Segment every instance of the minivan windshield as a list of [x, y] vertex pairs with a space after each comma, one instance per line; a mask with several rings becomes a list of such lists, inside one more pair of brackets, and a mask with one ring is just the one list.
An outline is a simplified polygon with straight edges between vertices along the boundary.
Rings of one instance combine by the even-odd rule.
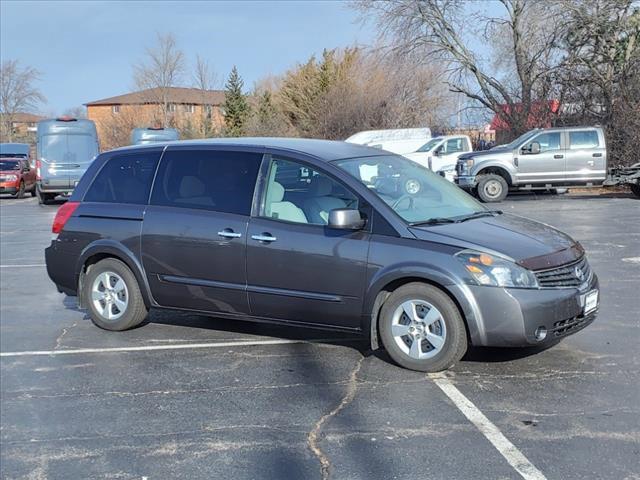
[[74, 164], [81, 164], [91, 162], [93, 158], [98, 154], [97, 145], [94, 137], [90, 135], [78, 134], [53, 134], [43, 136], [39, 155], [42, 160], [49, 163]]
[[458, 222], [479, 216], [492, 215], [500, 212], [491, 212], [454, 184], [424, 167], [401, 156], [391, 155], [354, 158], [335, 161], [336, 165], [346, 171], [360, 181], [385, 202], [410, 225], [449, 223]]

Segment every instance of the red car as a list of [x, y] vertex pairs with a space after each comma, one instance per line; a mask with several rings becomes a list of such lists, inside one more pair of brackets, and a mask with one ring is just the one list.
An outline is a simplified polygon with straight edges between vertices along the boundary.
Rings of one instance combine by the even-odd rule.
[[31, 168], [28, 158], [0, 157], [0, 194], [8, 193], [12, 194], [17, 198], [23, 198], [26, 191], [30, 191], [32, 196], [36, 196], [36, 174], [35, 169]]

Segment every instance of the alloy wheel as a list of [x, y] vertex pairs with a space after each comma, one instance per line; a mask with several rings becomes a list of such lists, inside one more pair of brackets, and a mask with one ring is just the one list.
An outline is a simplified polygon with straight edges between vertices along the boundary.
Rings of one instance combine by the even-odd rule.
[[402, 351], [411, 358], [419, 360], [434, 357], [442, 350], [446, 342], [446, 325], [441, 313], [434, 305], [422, 300], [415, 299], [403, 302], [395, 311], [392, 318], [391, 332], [395, 342]]
[[124, 314], [127, 309], [129, 298], [127, 286], [121, 277], [116, 273], [109, 271], [105, 271], [96, 277], [93, 283], [91, 291], [91, 297], [93, 305], [97, 313], [104, 319], [108, 321], [114, 321], [120, 318]]

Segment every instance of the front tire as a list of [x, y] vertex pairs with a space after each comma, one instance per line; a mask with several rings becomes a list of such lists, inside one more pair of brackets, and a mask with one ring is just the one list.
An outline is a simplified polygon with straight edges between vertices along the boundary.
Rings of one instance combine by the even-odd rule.
[[500, 202], [505, 199], [508, 193], [508, 185], [506, 180], [502, 176], [495, 174], [483, 174], [478, 177], [477, 186], [477, 194], [481, 201], [488, 203]]
[[18, 190], [15, 195], [15, 198], [21, 199], [24, 198], [25, 190], [25, 186], [24, 181], [21, 180], [19, 186]]
[[381, 341], [392, 359], [401, 366], [413, 370], [425, 372], [436, 372], [448, 369], [462, 358], [467, 348], [467, 340], [465, 324], [455, 303], [441, 290], [431, 285], [419, 283], [411, 283], [398, 288], [391, 294], [381, 309], [379, 321]]
[[87, 306], [91, 318], [94, 324], [103, 329], [114, 331], [120, 331], [132, 328], [143, 322], [148, 313], [137, 280], [129, 268], [122, 261], [112, 258], [107, 258], [90, 266], [83, 283], [82, 291], [83, 299], [83, 304]]
[[636, 197], [640, 198], [640, 183], [635, 183], [637, 184], [630, 184], [630, 188], [632, 192]]

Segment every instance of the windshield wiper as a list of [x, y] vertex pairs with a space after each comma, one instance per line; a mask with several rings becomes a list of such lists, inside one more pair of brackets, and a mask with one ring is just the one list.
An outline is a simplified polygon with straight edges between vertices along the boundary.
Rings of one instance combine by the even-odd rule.
[[473, 219], [488, 216], [494, 216], [499, 215], [503, 213], [501, 210], [485, 210], [481, 211], [478, 211], [464, 217], [458, 219], [459, 222], [462, 222]]
[[453, 219], [449, 218], [440, 217], [436, 217], [423, 221], [413, 222], [409, 224], [410, 226], [431, 225], [443, 224], [452, 223], [456, 223], [457, 221]]

